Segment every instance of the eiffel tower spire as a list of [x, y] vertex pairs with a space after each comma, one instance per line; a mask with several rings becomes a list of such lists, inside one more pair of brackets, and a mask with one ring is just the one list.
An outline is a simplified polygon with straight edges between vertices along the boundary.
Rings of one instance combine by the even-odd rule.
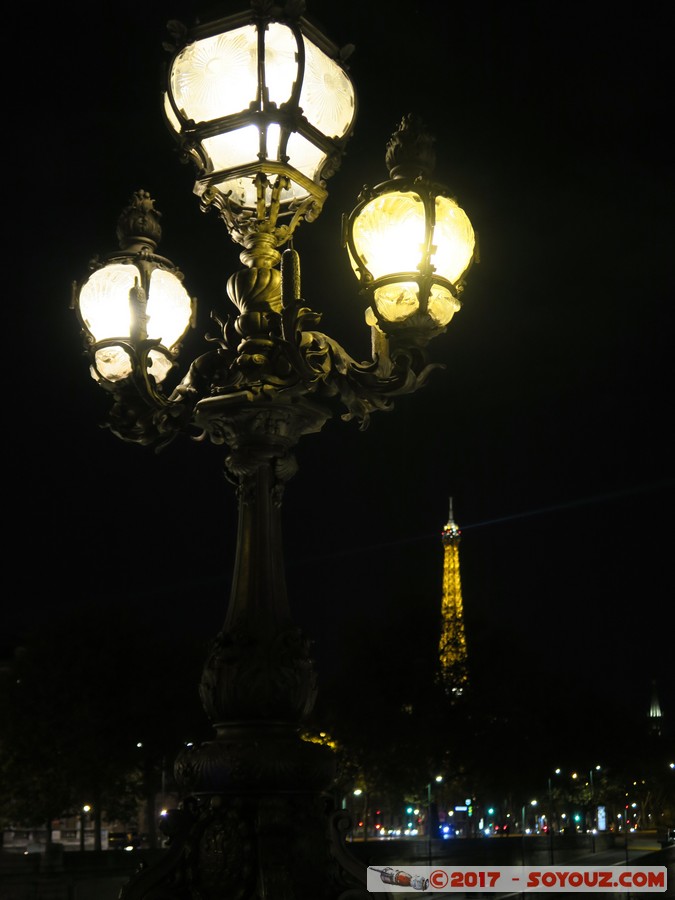
[[649, 713], [649, 720], [650, 730], [653, 735], [661, 736], [662, 732], [662, 724], [663, 716], [660, 705], [658, 696], [656, 680], [652, 680], [652, 692]]
[[440, 680], [447, 694], [456, 699], [463, 695], [468, 687], [467, 647], [464, 627], [459, 558], [459, 545], [461, 533], [453, 519], [453, 503], [450, 497], [449, 506], [449, 519], [442, 532], [442, 540], [444, 548], [443, 587], [441, 619], [441, 633], [439, 643]]

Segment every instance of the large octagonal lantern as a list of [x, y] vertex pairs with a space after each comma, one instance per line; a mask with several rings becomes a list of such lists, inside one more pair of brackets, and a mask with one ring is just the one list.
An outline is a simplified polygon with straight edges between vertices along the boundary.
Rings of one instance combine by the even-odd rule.
[[[179, 47], [170, 64], [164, 108], [170, 130], [200, 172], [194, 188], [204, 207], [215, 205], [229, 224], [265, 219], [271, 207], [276, 206], [275, 216], [312, 219], [319, 214], [326, 196], [325, 181], [339, 166], [344, 146], [352, 131], [356, 108], [355, 94], [338, 49], [303, 17], [276, 19], [259, 4], [253, 3], [251, 12], [224, 18], [179, 34]], [[233, 237], [240, 240], [235, 226]]]

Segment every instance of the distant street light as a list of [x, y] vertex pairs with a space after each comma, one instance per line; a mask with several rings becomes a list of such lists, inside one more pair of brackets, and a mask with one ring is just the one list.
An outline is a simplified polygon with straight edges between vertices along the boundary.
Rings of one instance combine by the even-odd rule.
[[[595, 805], [595, 798], [594, 777], [593, 775], [594, 769], [589, 769], [589, 776], [590, 799], [591, 817], [590, 825], [592, 830], [596, 827], [596, 818], [597, 820]], [[601, 771], [601, 766], [596, 764], [595, 769], [596, 773]]]
[[85, 850], [85, 837], [86, 817], [91, 809], [90, 805], [86, 804], [82, 808], [80, 815], [80, 850], [83, 851]]
[[[434, 827], [436, 823], [432, 819], [436, 818], [432, 816], [432, 785], [430, 781], [427, 785], [427, 832], [429, 865], [432, 865], [432, 842]], [[434, 780], [436, 783], [440, 783], [444, 780], [442, 775], [436, 775]]]
[[363, 840], [365, 843], [368, 839], [368, 822], [369, 810], [368, 801], [369, 803], [368, 793], [363, 791], [361, 788], [356, 788], [353, 792], [354, 797], [363, 797], [362, 815], [361, 817], [363, 824]]
[[[522, 820], [522, 834], [525, 835], [526, 831], [526, 819], [525, 812], [527, 804], [523, 804], [521, 812]], [[535, 798], [528, 803], [532, 808], [536, 807], [538, 802]]]
[[[548, 829], [551, 834], [553, 831], [553, 823], [555, 810], [554, 806], [553, 783], [550, 775], [548, 778]], [[562, 771], [560, 767], [557, 767], [553, 773], [556, 776], [562, 775]], [[551, 857], [553, 852], [553, 846], [551, 842]]]
[[[591, 801], [593, 801], [594, 797], [594, 781], [593, 768], [589, 772], [589, 781], [590, 785]], [[601, 772], [601, 766], [597, 764], [594, 768], [596, 772]]]

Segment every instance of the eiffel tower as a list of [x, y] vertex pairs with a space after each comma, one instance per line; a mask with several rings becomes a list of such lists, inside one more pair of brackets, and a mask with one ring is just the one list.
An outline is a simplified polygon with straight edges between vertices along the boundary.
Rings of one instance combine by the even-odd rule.
[[463, 617], [463, 606], [461, 586], [459, 556], [460, 530], [454, 522], [452, 498], [449, 500], [449, 519], [442, 532], [442, 540], [444, 548], [442, 608], [441, 613], [441, 633], [439, 643], [439, 679], [446, 693], [453, 699], [458, 699], [467, 692], [469, 684], [467, 658], [467, 648]]

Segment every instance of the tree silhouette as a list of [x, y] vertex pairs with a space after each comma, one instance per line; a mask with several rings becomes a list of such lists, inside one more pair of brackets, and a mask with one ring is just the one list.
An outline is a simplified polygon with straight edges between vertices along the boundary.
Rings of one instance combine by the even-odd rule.
[[29, 825], [46, 827], [49, 841], [51, 820], [80, 811], [85, 803], [93, 807], [99, 849], [101, 817], [135, 819], [140, 800], [149, 802], [151, 829], [154, 819], [153, 802], [167, 758], [172, 760], [185, 740], [197, 737], [205, 722], [196, 693], [203, 649], [201, 642], [177, 635], [160, 622], [142, 618], [132, 606], [101, 610], [94, 604], [35, 626], [15, 653], [3, 677], [0, 702], [3, 719], [2, 738], [0, 742], [0, 803], [9, 819]]

